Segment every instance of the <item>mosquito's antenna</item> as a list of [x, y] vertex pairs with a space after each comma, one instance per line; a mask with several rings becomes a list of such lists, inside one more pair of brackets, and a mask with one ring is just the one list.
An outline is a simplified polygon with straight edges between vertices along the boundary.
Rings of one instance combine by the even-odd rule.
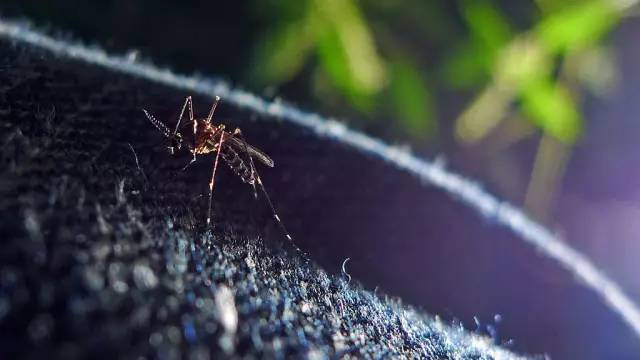
[[220, 96], [216, 96], [213, 103], [208, 116], [207, 119], [207, 120], [209, 123], [212, 119], [214, 113], [220, 100]]
[[158, 120], [145, 109], [142, 109], [146, 116], [153, 125], [159, 130], [160, 130], [165, 137], [171, 137], [171, 132], [163, 123]]

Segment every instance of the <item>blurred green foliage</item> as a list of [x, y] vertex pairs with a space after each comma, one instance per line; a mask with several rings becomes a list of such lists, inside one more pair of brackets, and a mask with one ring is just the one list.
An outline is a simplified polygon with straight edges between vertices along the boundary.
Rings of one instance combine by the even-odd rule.
[[474, 94], [455, 120], [454, 137], [463, 143], [473, 143], [483, 139], [504, 121], [525, 118], [547, 135], [569, 145], [574, 144], [583, 130], [583, 117], [580, 110], [580, 94], [586, 88], [602, 95], [615, 75], [594, 81], [598, 76], [584, 76], [594, 65], [611, 70], [609, 51], [603, 44], [603, 39], [621, 18], [624, 8], [611, 0], [538, 0], [530, 3], [532, 15], [515, 23], [507, 10], [490, 0], [459, 0], [443, 6], [436, 1], [402, 0], [383, 2], [371, 0], [302, 0], [286, 2], [271, 0], [256, 3], [258, 13], [269, 18], [270, 28], [256, 47], [253, 66], [249, 75], [256, 86], [276, 86], [291, 81], [304, 72], [312, 74], [312, 88], [324, 102], [344, 104], [367, 117], [395, 119], [397, 127], [415, 140], [435, 139], [438, 135], [438, 91], [455, 91], [467, 97]]

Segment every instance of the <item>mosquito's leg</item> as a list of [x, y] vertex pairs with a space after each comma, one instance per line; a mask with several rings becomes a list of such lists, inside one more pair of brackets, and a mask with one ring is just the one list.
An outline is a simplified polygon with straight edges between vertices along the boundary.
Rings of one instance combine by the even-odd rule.
[[207, 217], [207, 225], [210, 225], [211, 221], [212, 196], [213, 192], [215, 177], [216, 172], [219, 161], [220, 154], [222, 150], [224, 139], [225, 132], [221, 131], [220, 139], [218, 143], [217, 150], [213, 168], [212, 175], [209, 185], [210, 190], [209, 197]]
[[211, 122], [213, 115], [220, 100], [220, 96], [216, 96], [213, 103], [207, 118], [208, 123], [209, 122]]
[[191, 151], [193, 156], [191, 161], [186, 165], [183, 167], [182, 171], [186, 170], [186, 169], [196, 161], [196, 137], [198, 124], [197, 120], [193, 119], [192, 121], [193, 125], [193, 135]]
[[[292, 242], [292, 238], [281, 219], [277, 213], [274, 206], [258, 173], [254, 169], [255, 180], [258, 185], [263, 193], [272, 212], [273, 217], [278, 223], [282, 231], [287, 239]], [[296, 249], [300, 252], [301, 251], [296, 245], [292, 243]]]
[[245, 146], [245, 152], [249, 159], [250, 169], [254, 183], [251, 184], [254, 186], [254, 194], [255, 192], [255, 182], [261, 190], [268, 204], [274, 218], [277, 222], [283, 233], [299, 254], [303, 254], [306, 258], [306, 254], [294, 243], [292, 238], [290, 234], [287, 230], [283, 222], [277, 213], [274, 206], [258, 173], [251, 155], [246, 147], [247, 143], [240, 129], [236, 128], [233, 134], [239, 137], [243, 142]]
[[185, 102], [183, 106], [177, 122], [176, 125], [175, 129], [173, 133], [175, 135], [177, 132], [180, 126], [180, 124], [186, 108], [188, 104], [189, 108], [189, 117], [190, 121], [194, 121], [193, 113], [192, 98], [193, 97], [189, 96], [185, 99]]

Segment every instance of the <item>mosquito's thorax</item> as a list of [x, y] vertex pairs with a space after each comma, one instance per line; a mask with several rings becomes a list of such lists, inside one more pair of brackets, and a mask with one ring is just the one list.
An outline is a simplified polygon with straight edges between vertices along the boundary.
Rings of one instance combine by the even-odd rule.
[[196, 154], [208, 154], [217, 151], [219, 143], [220, 137], [224, 130], [224, 125], [215, 126], [210, 122], [205, 119], [200, 119], [197, 123], [196, 131], [194, 135], [195, 137], [195, 150]]

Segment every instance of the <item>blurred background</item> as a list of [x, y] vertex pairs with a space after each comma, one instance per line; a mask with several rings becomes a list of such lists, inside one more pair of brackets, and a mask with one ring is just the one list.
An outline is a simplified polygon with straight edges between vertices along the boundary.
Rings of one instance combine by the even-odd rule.
[[197, 1], [64, 1], [4, 0], [0, 5], [0, 16], [29, 19], [45, 29], [68, 31], [73, 37], [115, 52], [148, 59], [181, 72], [220, 76], [235, 86], [272, 99], [281, 98], [304, 109], [343, 119], [351, 126], [395, 144], [409, 146], [424, 157], [439, 157], [450, 167], [479, 180], [493, 193], [522, 207], [537, 220], [561, 234], [621, 284], [632, 297], [640, 302], [640, 241], [640, 154], [638, 114], [640, 110], [640, 24], [636, 0], [398, 0], [394, 1], [354, 0], [252, 0], [229, 2]]

